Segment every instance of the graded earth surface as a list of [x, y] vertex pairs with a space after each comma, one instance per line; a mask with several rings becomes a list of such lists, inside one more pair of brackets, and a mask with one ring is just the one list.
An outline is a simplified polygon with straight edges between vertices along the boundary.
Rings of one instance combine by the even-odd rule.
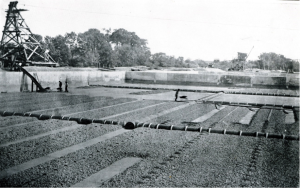
[[[120, 88], [95, 86], [93, 87], [71, 88], [69, 93], [61, 92], [52, 92], [44, 93], [28, 92], [24, 93], [16, 92], [0, 93], [0, 111], [57, 116], [62, 118], [44, 120], [35, 117], [11, 116], [0, 113], [0, 185], [4, 187], [126, 187], [202, 187], [221, 186], [242, 187], [246, 186], [265, 187], [299, 187], [299, 140], [294, 140], [209, 133], [205, 131], [201, 132], [156, 129], [141, 127], [131, 130], [123, 128], [119, 122], [135, 122], [177, 126], [198, 127], [232, 131], [274, 133], [281, 135], [299, 135], [299, 97], [234, 94], [225, 93], [229, 91], [237, 91], [270, 94], [300, 95], [298, 90], [290, 90], [243, 88], [195, 88], [201, 90], [212, 90], [216, 92], [196, 92], [180, 91], [175, 103], [175, 89], [189, 89], [183, 86], [167, 86], [145, 89]], [[210, 103], [206, 103], [201, 100], [224, 102], [256, 103], [270, 105], [291, 105], [296, 106], [291, 109], [257, 107], [250, 109], [244, 106], [233, 106], [223, 105], [218, 107]], [[92, 123], [86, 124], [81, 124], [74, 121], [68, 121], [65, 117], [94, 119]], [[106, 120], [96, 124], [94, 120]]]

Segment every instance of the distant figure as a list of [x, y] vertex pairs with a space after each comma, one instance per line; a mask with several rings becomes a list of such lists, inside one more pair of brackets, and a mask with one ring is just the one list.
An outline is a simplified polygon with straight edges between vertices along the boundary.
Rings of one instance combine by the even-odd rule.
[[59, 86], [58, 91], [62, 92], [60, 91], [62, 91], [62, 83], [63, 82], [59, 81]]
[[179, 91], [181, 90], [179, 89], [178, 89], [175, 94], [175, 101], [177, 101]]
[[65, 84], [65, 92], [68, 92], [68, 83], [66, 79]]

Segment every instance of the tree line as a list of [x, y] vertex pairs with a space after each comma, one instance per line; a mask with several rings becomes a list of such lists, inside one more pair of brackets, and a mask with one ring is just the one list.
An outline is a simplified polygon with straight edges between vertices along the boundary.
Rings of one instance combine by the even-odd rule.
[[[47, 36], [43, 38], [41, 35], [35, 34], [35, 39], [36, 37], [45, 49], [49, 49], [50, 53], [54, 60], [62, 66], [83, 67], [105, 67], [103, 68], [115, 67], [146, 66], [151, 68], [168, 67], [182, 67], [186, 68], [209, 67], [207, 66], [214, 67], [226, 70], [232, 66], [233, 61], [205, 61], [200, 59], [192, 60], [179, 57], [169, 56], [162, 52], [152, 54], [147, 44], [147, 40], [139, 37], [134, 32], [130, 32], [124, 29], [116, 29], [113, 31], [110, 29], [103, 29], [102, 32], [97, 29], [90, 29], [83, 33], [79, 33], [71, 32], [64, 35], [60, 35], [53, 37]], [[282, 55], [274, 53], [262, 53], [256, 61], [249, 61], [245, 64], [246, 68], [272, 69], [291, 70], [299, 70], [299, 63], [287, 58]], [[35, 60], [41, 60], [38, 56]]]
[[224, 70], [228, 70], [228, 68], [232, 68], [233, 67], [237, 64], [243, 68], [241, 69], [252, 69], [273, 70], [279, 70], [293, 72], [299, 72], [299, 62], [296, 61], [289, 58], [287, 58], [283, 55], [278, 54], [271, 52], [267, 53], [263, 53], [259, 55], [258, 60], [251, 60], [244, 62], [239, 62], [235, 59], [228, 61], [214, 61], [213, 64], [214, 67], [217, 68]]
[[[175, 58], [174, 56], [169, 56], [164, 53], [154, 53], [153, 55], [147, 45], [147, 40], [141, 38], [133, 32], [130, 32], [124, 29], [117, 29], [113, 31], [109, 29], [103, 29], [103, 31], [96, 29], [89, 29], [88, 31], [78, 34], [74, 32], [67, 33], [63, 36], [59, 35], [55, 37], [46, 36], [44, 39], [41, 35], [35, 34], [35, 38], [38, 39], [44, 49], [49, 49], [51, 57], [61, 66], [84, 67], [97, 67], [97, 66], [106, 68], [113, 67], [118, 67], [122, 66], [126, 67], [133, 66], [147, 66], [151, 68], [166, 67], [191, 67], [206, 66], [207, 64], [205, 61], [199, 60], [192, 61], [188, 59], [186, 60], [182, 57]], [[41, 61], [43, 60], [37, 56], [32, 58], [36, 61]]]

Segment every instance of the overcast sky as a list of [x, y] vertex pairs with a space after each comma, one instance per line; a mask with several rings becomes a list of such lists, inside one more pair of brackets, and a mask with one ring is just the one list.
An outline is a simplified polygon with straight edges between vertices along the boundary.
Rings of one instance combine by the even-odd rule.
[[[17, 8], [30, 10], [21, 13], [32, 32], [44, 36], [50, 36], [63, 35], [68, 32], [84, 32], [91, 28], [96, 28], [100, 30], [104, 28], [112, 30], [122, 28], [135, 33], [140, 37], [147, 40], [152, 53], [162, 52], [177, 57], [182, 55], [185, 59], [222, 60], [229, 60], [237, 56], [237, 52], [249, 53], [254, 46], [248, 60], [257, 59], [262, 52], [274, 52], [293, 59], [300, 59], [300, 1], [250, 0], [19, 0]], [[6, 13], [10, 0], [1, 0], [0, 25], [4, 26]]]

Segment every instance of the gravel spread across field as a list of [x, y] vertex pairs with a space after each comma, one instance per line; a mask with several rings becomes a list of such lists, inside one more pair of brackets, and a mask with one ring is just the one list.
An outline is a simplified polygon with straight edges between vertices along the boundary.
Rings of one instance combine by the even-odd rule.
[[104, 126], [92, 124], [83, 126], [74, 130], [67, 131], [58, 133], [54, 135], [47, 136], [37, 139], [29, 141], [11, 145], [7, 147], [0, 147], [0, 153], [5, 154], [0, 156], [0, 170], [6, 169], [6, 168], [17, 165], [32, 159], [40, 157], [69, 146], [74, 145], [99, 136], [107, 133], [121, 128], [121, 126]]
[[17, 103], [30, 104], [31, 100], [35, 100], [35, 102], [53, 101], [58, 100], [70, 99], [74, 99], [87, 98], [83, 96], [74, 96], [68, 97], [66, 94], [58, 92], [56, 93], [28, 93], [24, 94], [22, 93], [19, 95], [14, 94], [16, 93], [11, 93], [7, 94], [4, 96], [0, 97], [0, 100], [2, 105], [8, 103], [13, 105]]
[[[102, 98], [102, 100], [98, 100], [93, 102], [81, 103], [73, 105], [61, 106], [47, 110], [48, 109], [37, 111], [39, 112], [32, 112], [34, 113], [52, 115], [65, 115], [73, 113], [91, 110], [117, 104], [133, 101], [135, 101], [135, 99], [127, 99], [123, 98], [110, 100], [107, 100], [107, 98]], [[0, 127], [4, 127], [20, 123], [36, 121], [38, 119], [29, 117], [28, 118], [20, 117], [19, 116], [13, 117], [12, 116], [4, 117], [0, 116], [0, 120], [2, 120], [0, 124]], [[23, 111], [21, 112], [25, 112], [27, 111]]]
[[[186, 142], [188, 138], [180, 132], [168, 134], [162, 131], [149, 130], [147, 131], [133, 131], [113, 138], [107, 141], [76, 152], [63, 157], [46, 163], [4, 179], [4, 186], [31, 186], [35, 187], [40, 186], [44, 187], [55, 186], [64, 186], [62, 187], [70, 186], [97, 172], [116, 161], [126, 157], [139, 157], [148, 160], [156, 161], [162, 157], [170, 155], [174, 150], [175, 146], [182, 145]], [[131, 186], [136, 185], [136, 181], [138, 177], [130, 180]], [[164, 144], [160, 144], [165, 142], [169, 143], [167, 149]], [[154, 133], [150, 134], [147, 134], [148, 131]], [[139, 136], [137, 140], [137, 135]]]
[[[142, 187], [147, 186], [162, 187], [166, 186], [171, 187], [181, 187], [185, 186], [189, 187], [194, 186], [198, 187], [219, 186], [229, 185], [232, 186], [239, 186], [243, 174], [240, 174], [247, 165], [251, 151], [252, 142], [249, 142], [249, 138], [233, 136], [212, 134], [212, 135], [187, 132], [160, 130], [169, 136], [172, 136], [169, 134], [181, 134], [186, 136], [187, 140], [181, 144], [177, 144], [171, 155], [164, 155], [162, 150], [161, 156], [155, 159], [146, 159], [127, 170], [119, 175], [104, 183], [100, 186], [107, 187], [129, 187], [135, 185]], [[169, 142], [165, 142], [166, 148], [172, 147]], [[148, 130], [156, 140], [155, 134], [152, 130]], [[216, 128], [221, 128], [222, 124], [216, 124]], [[239, 117], [231, 119], [236, 122]], [[152, 147], [150, 143], [148, 147]]]
[[[234, 123], [236, 122], [232, 122], [229, 120], [225, 120], [225, 119], [229, 113], [230, 113], [234, 110], [237, 111], [235, 115], [241, 112], [241, 115], [238, 117], [242, 117], [248, 112], [242, 109], [244, 108], [241, 108], [233, 106], [227, 106], [227, 107], [221, 110], [216, 114], [212, 116], [212, 117], [205, 121], [201, 123], [198, 123], [194, 124], [200, 126], [198, 127], [209, 128], [215, 128], [219, 121], [223, 121], [221, 123], [224, 121], [228, 121], [227, 124]], [[215, 106], [213, 105], [212, 105], [213, 107]]]
[[[76, 154], [69, 154], [75, 157], [69, 157], [67, 160], [70, 162], [63, 162], [69, 164], [74, 163], [73, 159], [75, 158], [75, 161], [80, 160], [72, 165], [70, 169], [72, 173], [77, 172], [83, 172], [87, 171], [88, 172], [92, 170], [90, 166], [97, 167], [95, 172], [100, 169], [106, 166], [115, 161], [127, 156], [131, 156], [146, 157], [150, 154], [151, 148], [149, 148], [149, 151], [143, 151], [142, 147], [139, 147], [131, 144], [134, 143], [139, 144], [140, 140], [133, 139], [137, 136], [133, 135], [129, 137], [130, 142], [123, 143], [123, 139], [124, 140], [128, 139], [128, 136], [124, 137], [123, 135], [119, 136], [124, 138], [115, 138], [107, 142], [112, 143], [107, 145], [109, 146], [104, 146], [104, 149], [97, 149], [97, 151], [89, 152], [87, 160], [78, 158], [78, 156], [87, 156], [78, 153], [77, 151]], [[90, 159], [91, 155], [99, 154], [100, 157], [95, 156], [98, 160], [102, 159], [97, 165], [93, 165], [92, 161], [96, 161]], [[150, 144], [152, 139], [147, 136], [143, 138], [142, 142], [147, 142], [143, 144], [145, 145]], [[74, 165], [81, 169], [83, 165], [85, 170], [74, 170]], [[63, 177], [58, 178], [63, 180], [67, 177], [64, 176], [69, 174], [68, 173], [64, 173]], [[77, 178], [83, 177], [87, 174], [83, 173], [79, 173], [82, 175], [78, 176], [76, 175]], [[160, 135], [156, 136], [158, 139], [164, 139], [164, 137]], [[156, 156], [160, 155], [160, 151], [156, 151]], [[54, 170], [55, 174], [57, 170], [61, 170], [61, 168], [56, 168]], [[43, 183], [49, 183], [47, 180], [45, 181], [42, 176]], [[49, 177], [45, 177], [53, 182], [55, 181]], [[140, 152], [132, 152], [139, 148]], [[89, 161], [90, 165], [86, 166], [85, 163]], [[26, 177], [31, 177], [36, 173], [29, 173], [32, 175]], [[175, 144], [178, 140], [174, 138], [174, 142]], [[81, 152], [86, 153], [86, 150], [82, 150]], [[85, 164], [79, 163], [83, 160]], [[135, 114], [130, 114], [131, 118]], [[64, 143], [61, 139], [59, 143]], [[114, 139], [119, 140], [115, 143]], [[139, 134], [144, 134], [143, 131]], [[29, 182], [34, 183], [32, 180]], [[159, 143], [156, 143], [161, 147]], [[114, 146], [114, 149], [110, 148]], [[106, 152], [100, 152], [104, 150]], [[117, 143], [121, 142], [120, 145]], [[92, 130], [88, 132], [93, 132]], [[155, 135], [150, 135], [152, 137]], [[154, 147], [155, 149], [158, 145]], [[151, 156], [153, 153], [151, 151]], [[53, 176], [53, 173], [50, 174]], [[50, 163], [52, 164], [52, 160]], [[56, 176], [53, 178], [57, 178]], [[105, 155], [105, 157], [102, 156]], [[129, 148], [129, 153], [128, 151]], [[118, 152], [116, 153], [113, 152]], [[67, 166], [69, 165], [64, 165]]]
[[7, 127], [11, 125], [21, 124], [32, 123], [35, 121], [37, 121], [37, 118], [29, 117], [12, 116], [10, 116], [4, 117], [0, 115], [0, 127], [2, 128]]
[[[277, 89], [267, 88], [258, 88], [232, 87], [209, 87], [197, 86], [177, 85], [168, 85], [150, 84], [144, 85], [146, 84], [135, 84], [131, 83], [119, 84], [121, 83], [111, 84], [103, 83], [102, 85], [96, 86], [98, 85], [88, 86], [84, 88], [87, 89], [103, 87], [103, 85], [107, 85], [111, 87], [116, 87], [121, 86], [126, 88], [126, 87], [130, 88], [135, 87], [141, 87], [146, 88], [148, 87], [149, 89], [154, 88], [158, 90], [160, 89], [164, 89], [166, 88], [170, 90], [171, 89], [175, 90], [179, 88], [181, 89], [194, 90], [215, 91], [236, 92], [258, 93], [261, 94], [261, 93], [266, 94], [270, 93], [271, 94], [286, 94], [299, 95], [299, 90], [291, 89], [281, 89], [275, 88]], [[82, 88], [84, 87], [79, 87]]]
[[[120, 135], [105, 141], [29, 169], [1, 180], [1, 186], [9, 186], [18, 187], [23, 186], [42, 187], [61, 186], [65, 187], [73, 185], [125, 157], [139, 157], [143, 160], [125, 171], [100, 185], [102, 187], [173, 187], [194, 186], [198, 187], [221, 186], [233, 186], [237, 187], [246, 186], [294, 187], [299, 186], [299, 141], [283, 141], [279, 139], [270, 139], [239, 136], [176, 131], [160, 130], [145, 128], [138, 128], [134, 130]], [[266, 121], [270, 112], [268, 109], [259, 110], [253, 118], [250, 125], [242, 125], [237, 123], [250, 110], [240, 107], [228, 106], [204, 122], [200, 123], [190, 123], [194, 119], [215, 109], [215, 105], [207, 104], [195, 104], [151, 120], [150, 123], [157, 123], [194, 126], [211, 127], [215, 129], [220, 129], [282, 133], [299, 135], [299, 111], [294, 111], [297, 122], [291, 125], [284, 124], [284, 115], [282, 111], [273, 110], [270, 122]], [[0, 170], [20, 164], [27, 161], [82, 142], [121, 128], [120, 126], [114, 125], [88, 124], [76, 129], [47, 136], [34, 140], [0, 148], [0, 164]], [[157, 106], [115, 117], [111, 120], [132, 120], [139, 121], [146, 117], [183, 104], [183, 103], [144, 100], [118, 106], [114, 108], [84, 112], [71, 117], [99, 118], [117, 114], [157, 104]], [[76, 122], [62, 122], [62, 126], [70, 126]], [[49, 123], [53, 120], [43, 122]]]
[[[90, 139], [105, 133], [101, 132], [101, 129], [97, 125], [93, 126], [88, 125], [83, 127], [73, 130], [62, 132], [56, 134], [43, 137], [42, 138], [20, 143], [18, 144], [13, 144], [12, 146], [0, 148], [0, 152], [6, 153], [10, 155], [10, 159], [11, 160], [7, 161], [6, 156], [1, 156], [0, 159], [1, 164], [0, 168], [1, 170], [11, 166], [19, 164], [30, 159], [36, 158], [71, 145], [82, 142], [86, 140]], [[120, 112], [124, 112], [124, 108], [128, 109], [131, 107], [135, 109], [143, 106], [147, 106], [152, 104], [161, 103], [161, 101], [139, 101], [138, 104], [131, 105], [133, 104], [128, 105], [124, 104], [124, 106], [117, 109], [105, 109], [106, 114], [103, 116], [106, 116], [114, 114], [118, 114], [120, 109]], [[46, 125], [39, 125], [52, 130], [61, 127], [71, 126], [74, 122], [59, 121], [57, 124], [53, 124], [53, 120], [49, 120], [51, 121], [46, 121]], [[97, 114], [89, 113], [88, 118], [99, 118]], [[15, 138], [14, 135], [7, 135], [10, 133], [6, 133], [7, 137], [10, 139]], [[126, 116], [131, 118], [135, 117], [135, 114], [130, 114]], [[63, 138], [66, 140], [53, 140], [57, 137], [59, 138]], [[69, 138], [75, 138], [76, 141], [70, 142]], [[86, 127], [92, 127], [87, 130], [80, 130]], [[26, 129], [22, 131], [25, 136], [27, 132]], [[88, 134], [83, 138], [82, 133]], [[11, 148], [14, 148], [15, 146], [16, 150], [11, 151]], [[10, 164], [5, 164], [8, 162]]]
[[288, 105], [299, 106], [299, 98], [297, 97], [288, 97], [264, 96], [246, 95], [226, 94], [225, 95], [221, 95], [211, 99], [211, 101], [222, 102], [222, 101], [236, 103], [256, 103], [265, 105], [274, 105], [272, 104], [279, 105]]
[[[147, 100], [143, 100], [141, 101], [136, 102], [129, 104], [125, 104], [114, 107], [112, 107], [108, 109], [98, 109], [91, 111], [87, 112], [83, 112], [79, 114], [75, 114], [71, 116], [74, 117], [79, 117], [90, 118], [101, 119], [106, 117], [109, 116], [117, 114], [122, 113], [129, 111], [134, 110], [152, 105], [163, 103], [163, 101], [159, 101], [151, 100], [153, 101]], [[117, 120], [118, 119], [112, 118], [113, 120]]]
[[[158, 114], [158, 115], [164, 111], [180, 106], [183, 103], [170, 102], [168, 103], [161, 103], [160, 105], [140, 110], [130, 113], [130, 116], [127, 115], [129, 114], [125, 114], [117, 117], [109, 118], [108, 120], [124, 121], [128, 122], [127, 121], [135, 122], [141, 119], [148, 117], [152, 115]], [[146, 122], [142, 122], [140, 123], [144, 123]]]
[[161, 116], [159, 116], [151, 121], [150, 123], [158, 123], [168, 125], [177, 125], [196, 126], [200, 124], [198, 123], [196, 123], [190, 122], [198, 117], [204, 115], [214, 109], [215, 109], [214, 105], [202, 104], [195, 104], [190, 106], [189, 106], [181, 110], [177, 111]]
[[63, 121], [57, 120], [48, 120], [46, 121], [36, 121], [29, 123], [27, 123], [17, 128], [14, 127], [5, 129], [0, 131], [0, 144], [4, 143], [9, 142], [27, 137], [31, 136], [36, 135], [60, 128], [73, 124], [69, 122], [67, 123]]
[[47, 94], [43, 95], [31, 96], [33, 98], [23, 99], [21, 98], [17, 99], [17, 97], [15, 102], [5, 101], [0, 103], [0, 108], [1, 110], [12, 111], [21, 111], [23, 112], [32, 111], [50, 108], [61, 107], [61, 106], [72, 105], [85, 102], [93, 102], [99, 100], [104, 100], [111, 99], [111, 97], [98, 97], [78, 96], [74, 96], [70, 95], [70, 96], [54, 94]]
[[[264, 179], [259, 186], [266, 187], [272, 187], [275, 185], [278, 187], [299, 187], [299, 142], [284, 141], [276, 139], [263, 139], [261, 146], [261, 154], [258, 161], [259, 161], [261, 168], [260, 174], [256, 178]], [[267, 128], [266, 127], [266, 132], [275, 132], [280, 134], [299, 135], [299, 122], [290, 125], [284, 124], [284, 118], [280, 118], [285, 114], [281, 111], [273, 110], [271, 118]]]
[[110, 106], [124, 103], [132, 101], [137, 101], [134, 99], [129, 99], [122, 98], [118, 99], [105, 99], [97, 101], [89, 102], [85, 103], [81, 103], [73, 105], [70, 105], [65, 107], [55, 108], [47, 110], [40, 111], [37, 113], [52, 115], [66, 115], [74, 113], [78, 113], [79, 114], [85, 111], [91, 110], [95, 110], [101, 108]]
[[285, 90], [278, 90], [275, 92], [273, 92], [281, 95], [285, 95], [283, 94], [288, 95], [298, 95], [296, 91], [298, 90], [294, 90], [289, 89]]
[[146, 91], [134, 92], [128, 94], [140, 95], [155, 94], [169, 92], [169, 90], [148, 90], [150, 91]]

